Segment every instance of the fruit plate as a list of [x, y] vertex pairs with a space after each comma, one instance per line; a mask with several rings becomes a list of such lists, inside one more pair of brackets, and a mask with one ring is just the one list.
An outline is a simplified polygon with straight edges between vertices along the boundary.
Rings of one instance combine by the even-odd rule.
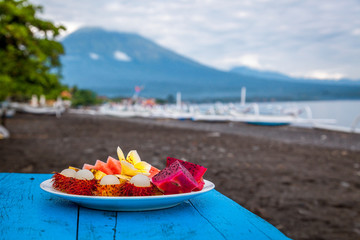
[[211, 182], [207, 180], [204, 180], [205, 184], [203, 190], [188, 193], [184, 193], [168, 195], [148, 196], [142, 196], [114, 197], [92, 196], [75, 195], [71, 194], [64, 193], [54, 189], [52, 186], [52, 179], [48, 179], [40, 184], [40, 188], [47, 192], [62, 198], [66, 199], [75, 203], [81, 206], [88, 208], [100, 210], [117, 211], [140, 211], [155, 210], [173, 207], [185, 201], [214, 189], [215, 185]]

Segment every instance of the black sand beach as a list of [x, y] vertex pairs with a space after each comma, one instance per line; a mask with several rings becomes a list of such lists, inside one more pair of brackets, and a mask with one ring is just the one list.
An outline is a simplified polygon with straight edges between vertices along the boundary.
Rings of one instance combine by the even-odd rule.
[[59, 119], [53, 116], [39, 116], [19, 114], [6, 122], [12, 138], [0, 141], [1, 172], [17, 172], [50, 173], [72, 166], [81, 167], [83, 163], [93, 163], [98, 159], [105, 160], [109, 155], [116, 156], [116, 147], [120, 146], [126, 153], [133, 149], [137, 149], [143, 161], [147, 161], [159, 168], [163, 168], [167, 156], [185, 159], [202, 165], [208, 168], [205, 178], [215, 183], [217, 190], [271, 223], [289, 237], [295, 239], [360, 239], [360, 135], [289, 127], [264, 127], [241, 124], [219, 123], [214, 124], [167, 120], [133, 119], [118, 119], [109, 117], [65, 114]]

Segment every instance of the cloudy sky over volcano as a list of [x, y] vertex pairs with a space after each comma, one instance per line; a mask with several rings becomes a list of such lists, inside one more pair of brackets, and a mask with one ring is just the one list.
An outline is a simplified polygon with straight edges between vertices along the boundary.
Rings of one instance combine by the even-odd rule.
[[81, 27], [94, 26], [112, 30], [137, 33], [156, 42], [160, 45], [207, 65], [220, 69], [227, 70], [235, 66], [246, 66], [258, 69], [278, 71], [294, 76], [337, 79], [342, 78], [360, 79], [360, 2], [356, 0], [321, 0], [317, 1], [309, 0], [225, 0], [221, 1], [203, 0], [199, 1], [193, 0], [171, 1], [165, 0], [100, 1], [94, 0], [62, 0], [33, 0], [32, 3], [39, 4], [44, 7], [44, 12], [40, 17], [65, 25], [68, 29], [66, 35]]

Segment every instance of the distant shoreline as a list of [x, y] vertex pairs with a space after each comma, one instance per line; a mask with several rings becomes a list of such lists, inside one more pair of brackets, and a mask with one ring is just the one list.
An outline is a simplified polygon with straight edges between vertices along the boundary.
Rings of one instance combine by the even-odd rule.
[[[306, 146], [308, 145], [322, 147], [342, 149], [360, 151], [360, 134], [346, 133], [316, 129], [298, 127], [294, 126], [280, 126], [276, 127], [268, 126], [258, 126], [242, 123], [216, 123], [196, 122], [189, 120], [184, 121], [167, 119], [133, 118], [119, 118], [111, 116], [104, 116], [100, 115], [94, 116], [90, 116], [86, 114], [75, 114], [79, 116], [77, 117], [86, 118], [102, 119], [112, 121], [126, 122], [134, 124], [147, 125], [153, 125], [159, 127], [193, 130], [194, 131], [203, 131], [213, 133], [228, 134], [246, 137], [256, 138], [264, 140], [270, 140], [290, 144], [298, 144]], [[353, 140], [349, 141], [343, 141], [341, 136], [346, 136]], [[325, 135], [327, 139], [323, 139]]]

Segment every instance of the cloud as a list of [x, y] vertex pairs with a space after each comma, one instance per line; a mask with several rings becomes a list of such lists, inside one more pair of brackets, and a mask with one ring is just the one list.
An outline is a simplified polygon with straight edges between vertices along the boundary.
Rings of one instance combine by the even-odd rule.
[[338, 80], [345, 77], [344, 74], [340, 73], [331, 73], [321, 70], [315, 70], [315, 71], [308, 73], [310, 74], [305, 75], [306, 78], [310, 78], [322, 80], [327, 79], [331, 79]]
[[263, 68], [262, 67], [259, 61], [259, 56], [256, 54], [246, 54], [238, 57], [230, 57], [225, 59], [221, 59], [221, 62], [225, 63], [225, 65], [233, 67], [238, 66], [246, 66], [252, 68], [259, 69]]
[[99, 59], [99, 55], [95, 53], [91, 53], [93, 52], [89, 53], [89, 57], [94, 60], [98, 60]]
[[249, 66], [264, 68], [271, 66], [275, 70], [290, 74], [298, 74], [305, 76], [320, 69], [340, 69], [342, 74], [354, 78], [360, 78], [360, 69], [357, 64], [360, 60], [359, 28], [360, 24], [360, 3], [356, 0], [321, 0], [317, 1], [309, 0], [298, 1], [294, 0], [249, 0], [237, 1], [233, 0], [215, 1], [186, 0], [178, 1], [155, 0], [151, 1], [139, 0], [127, 1], [65, 0], [61, 1], [53, 0], [33, 0], [38, 4], [44, 5], [44, 11], [43, 17], [66, 25], [72, 31], [82, 26], [97, 26], [116, 31], [134, 32], [152, 40], [159, 44], [202, 63], [216, 68], [227, 69], [237, 63]]
[[244, 11], [239, 10], [241, 11], [239, 11], [235, 13], [235, 17], [242, 19], [244, 18], [248, 18], [252, 15], [248, 12]]
[[114, 54], [114, 58], [119, 61], [131, 61], [131, 59], [126, 53], [119, 51], [115, 51]]
[[60, 21], [62, 22], [58, 22], [61, 24], [65, 26], [66, 26], [66, 30], [67, 31], [63, 32], [62, 37], [64, 37], [68, 35], [82, 27], [86, 25], [77, 22], [65, 21]]
[[352, 35], [359, 36], [360, 34], [360, 28], [355, 28], [357, 29], [353, 29], [351, 33]]

